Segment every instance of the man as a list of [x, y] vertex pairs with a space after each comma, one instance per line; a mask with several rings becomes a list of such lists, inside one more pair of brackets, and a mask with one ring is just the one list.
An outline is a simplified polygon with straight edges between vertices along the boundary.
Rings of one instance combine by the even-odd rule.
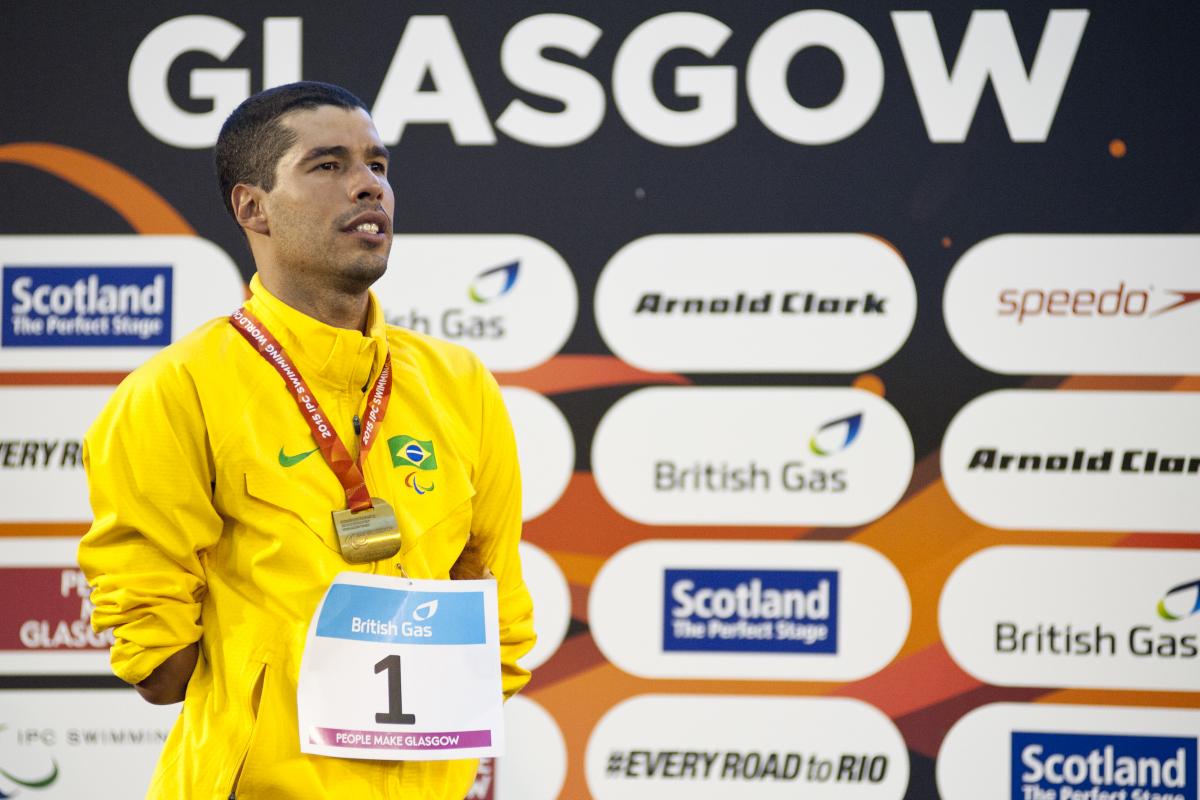
[[[387, 177], [388, 154], [361, 101], [339, 87], [303, 81], [249, 97], [226, 121], [215, 150], [223, 201], [246, 236], [257, 268], [245, 310], [207, 324], [157, 354], [123, 382], [86, 437], [84, 449], [95, 522], [80, 544], [79, 561], [93, 586], [93, 627], [114, 629], [113, 670], [152, 703], [185, 702], [165, 746], [148, 795], [153, 798], [463, 798], [472, 783], [476, 761], [371, 761], [302, 754], [298, 729], [297, 684], [308, 626], [326, 589], [340, 572], [431, 579], [495, 577], [498, 589], [502, 689], [507, 698], [530, 677], [515, 661], [533, 646], [532, 611], [517, 555], [520, 521], [520, 486], [512, 431], [494, 379], [467, 350], [385, 324], [379, 302], [368, 289], [385, 272], [392, 239], [394, 196]], [[365, 559], [353, 548], [355, 524], [368, 519], [384, 545]], [[345, 675], [336, 680], [383, 682], [381, 676]]]

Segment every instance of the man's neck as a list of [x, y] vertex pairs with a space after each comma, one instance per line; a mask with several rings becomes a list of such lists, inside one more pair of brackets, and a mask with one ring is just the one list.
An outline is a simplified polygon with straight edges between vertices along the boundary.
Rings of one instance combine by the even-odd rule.
[[280, 301], [308, 316], [334, 327], [365, 332], [369, 307], [369, 292], [365, 290], [359, 293], [344, 293], [328, 287], [318, 291], [311, 291], [302, 286], [286, 283], [282, 286], [278, 286], [260, 271], [260, 279], [267, 290]]

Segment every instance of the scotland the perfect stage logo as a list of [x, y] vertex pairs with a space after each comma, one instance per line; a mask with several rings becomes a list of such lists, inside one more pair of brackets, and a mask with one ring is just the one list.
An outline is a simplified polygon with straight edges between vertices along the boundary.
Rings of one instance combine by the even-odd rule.
[[170, 344], [172, 332], [173, 269], [169, 266], [39, 266], [5, 265], [0, 268], [2, 275], [3, 324], [0, 328], [0, 347], [157, 347]]
[[1171, 736], [1030, 732], [1014, 731], [1011, 735], [1012, 800], [1197, 800], [1197, 739], [1193, 736]]
[[664, 573], [664, 607], [663, 650], [668, 651], [747, 652], [837, 654], [838, 572], [829, 570], [765, 570], [667, 569]]

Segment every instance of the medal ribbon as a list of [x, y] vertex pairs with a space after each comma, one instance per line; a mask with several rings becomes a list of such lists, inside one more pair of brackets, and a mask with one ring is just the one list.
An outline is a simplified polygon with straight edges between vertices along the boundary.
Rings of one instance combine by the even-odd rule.
[[358, 461], [353, 459], [332, 427], [332, 422], [324, 415], [316, 398], [308, 389], [299, 371], [288, 359], [282, 346], [261, 321], [243, 307], [234, 312], [229, 318], [230, 323], [280, 375], [309, 426], [319, 450], [345, 490], [348, 507], [353, 513], [372, 508], [371, 498], [366, 486], [362, 463], [374, 442], [376, 433], [385, 415], [390, 397], [391, 379], [390, 352], [386, 355], [382, 369], [370, 393], [367, 412], [362, 428]]

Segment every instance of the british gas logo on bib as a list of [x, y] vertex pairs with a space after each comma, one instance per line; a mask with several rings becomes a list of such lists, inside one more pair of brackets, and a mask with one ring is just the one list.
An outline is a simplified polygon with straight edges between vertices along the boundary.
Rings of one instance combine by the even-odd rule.
[[168, 266], [123, 267], [85, 266], [56, 268], [4, 265], [0, 270], [0, 281], [3, 287], [4, 326], [0, 333], [0, 347], [19, 347], [161, 346], [170, 342], [172, 302], [172, 269]]
[[396, 235], [391, 253], [391, 267], [375, 286], [389, 323], [460, 344], [472, 349], [492, 371], [518, 371], [533, 368], [556, 355], [576, 323], [578, 299], [573, 275], [559, 254], [542, 241], [523, 235]]
[[665, 573], [663, 647], [665, 651], [837, 653], [838, 573], [830, 570], [690, 570], [668, 569]]
[[898, 252], [877, 238], [859, 234], [674, 234], [643, 237], [623, 247], [610, 261], [596, 283], [596, 321], [608, 346], [624, 360], [646, 370], [693, 372], [857, 372], [887, 361], [906, 341], [916, 318], [916, 293], [911, 274]]

